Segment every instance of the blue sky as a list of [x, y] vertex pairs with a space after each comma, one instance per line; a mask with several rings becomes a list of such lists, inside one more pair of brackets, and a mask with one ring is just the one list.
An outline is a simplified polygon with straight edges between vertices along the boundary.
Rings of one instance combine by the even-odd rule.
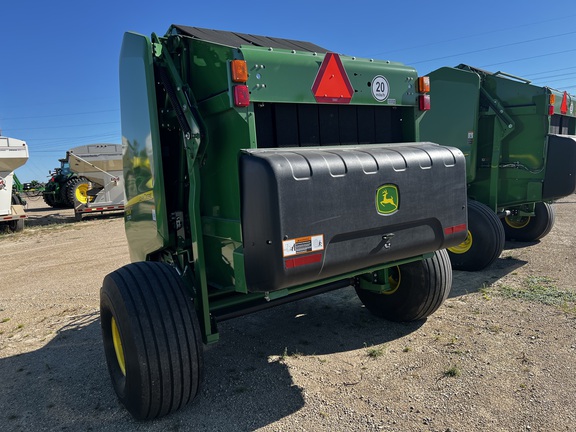
[[171, 0], [166, 2], [107, 0], [88, 2], [80, 0], [33, 0], [7, 2], [1, 7], [0, 128], [3, 135], [25, 140], [29, 144], [30, 156], [27, 164], [15, 171], [22, 181], [45, 180], [67, 150], [75, 146], [93, 143], [121, 143], [118, 78], [118, 61], [123, 32], [128, 31], [163, 35], [171, 24], [178, 24], [305, 40], [342, 54], [397, 61], [414, 66], [421, 75], [441, 67], [465, 63], [492, 71], [502, 71], [530, 79], [536, 84], [576, 93], [576, 9], [573, 0], [541, 1], [415, 1], [359, 0], [352, 2], [297, 0], [283, 2], [265, 1], [217, 1]]

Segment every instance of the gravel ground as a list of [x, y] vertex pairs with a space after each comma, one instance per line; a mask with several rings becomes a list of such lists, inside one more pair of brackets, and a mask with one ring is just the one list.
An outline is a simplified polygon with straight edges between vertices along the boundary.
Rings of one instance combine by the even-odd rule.
[[220, 324], [221, 342], [205, 349], [205, 379], [201, 396], [184, 410], [154, 422], [136, 423], [116, 400], [107, 371], [101, 341], [99, 315], [99, 290], [104, 275], [129, 262], [121, 216], [99, 216], [75, 223], [72, 210], [47, 209], [42, 201], [29, 199], [29, 221], [24, 233], [0, 236], [0, 431], [159, 431], [194, 430], [217, 431], [524, 431], [571, 431], [576, 429], [576, 240], [576, 194], [556, 203], [556, 226], [542, 241], [529, 244], [508, 243], [502, 257], [487, 270], [474, 273], [455, 272], [452, 293], [441, 309], [424, 322], [404, 324], [386, 322], [372, 317], [362, 306], [352, 289], [343, 289]]

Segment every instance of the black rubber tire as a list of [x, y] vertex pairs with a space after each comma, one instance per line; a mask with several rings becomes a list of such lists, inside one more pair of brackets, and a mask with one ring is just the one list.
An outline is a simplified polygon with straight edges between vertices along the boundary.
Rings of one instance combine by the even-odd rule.
[[13, 193], [11, 199], [12, 205], [17, 205], [26, 206], [27, 202], [22, 197], [19, 193]]
[[502, 220], [506, 238], [508, 240], [514, 240], [524, 242], [535, 241], [540, 239], [549, 234], [555, 223], [555, 214], [554, 207], [548, 203], [544, 202], [540, 202], [535, 204], [535, 216], [526, 218], [526, 225], [519, 228], [511, 225], [506, 218]]
[[477, 201], [468, 200], [468, 235], [467, 239], [463, 244], [470, 241], [471, 243], [465, 252], [458, 253], [454, 252], [460, 247], [449, 248], [448, 251], [452, 264], [452, 268], [456, 270], [469, 271], [476, 271], [481, 270], [491, 265], [501, 254], [504, 248], [505, 242], [505, 233], [500, 219], [495, 212], [485, 205]]
[[60, 185], [58, 199], [54, 199], [61, 208], [74, 208], [74, 202], [69, 199], [68, 189], [75, 177], [69, 179], [65, 182]]
[[[75, 177], [68, 180], [62, 189], [62, 197], [65, 204], [71, 208], [75, 207], [77, 201], [76, 198], [76, 191], [80, 185], [87, 185], [89, 188], [90, 182], [86, 178], [82, 177]], [[84, 204], [87, 202], [81, 202]]]
[[10, 221], [8, 224], [10, 231], [15, 233], [17, 232], [21, 232], [24, 230], [25, 224], [25, 220], [23, 219], [18, 219], [16, 220]]
[[43, 194], [43, 199], [46, 204], [51, 207], [55, 207], [56, 206], [54, 197], [54, 193], [50, 191], [45, 191]]
[[391, 321], [404, 322], [422, 320], [434, 313], [442, 304], [448, 296], [452, 285], [452, 272], [448, 255], [446, 250], [439, 250], [430, 258], [405, 264], [397, 267], [399, 285], [395, 291], [391, 293], [380, 294], [357, 287], [356, 291], [360, 300], [371, 313], [377, 316]]
[[[195, 309], [182, 280], [175, 270], [165, 263], [153, 262], [137, 262], [125, 266], [107, 275], [104, 280], [100, 295], [101, 324], [105, 354], [114, 389], [119, 399], [136, 420], [148, 420], [161, 417], [184, 407], [199, 393], [203, 370], [203, 349], [199, 325]], [[112, 324], [113, 318], [117, 327], [123, 353], [124, 375], [114, 342]]]

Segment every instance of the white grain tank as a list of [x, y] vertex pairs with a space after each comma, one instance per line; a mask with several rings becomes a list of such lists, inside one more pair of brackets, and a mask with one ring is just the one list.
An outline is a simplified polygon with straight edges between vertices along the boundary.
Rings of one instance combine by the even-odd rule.
[[1, 229], [7, 225], [13, 231], [21, 231], [24, 226], [24, 220], [26, 217], [23, 206], [15, 203], [12, 196], [14, 180], [14, 170], [24, 165], [27, 161], [29, 157], [27, 144], [23, 141], [18, 139], [0, 136], [0, 219]]

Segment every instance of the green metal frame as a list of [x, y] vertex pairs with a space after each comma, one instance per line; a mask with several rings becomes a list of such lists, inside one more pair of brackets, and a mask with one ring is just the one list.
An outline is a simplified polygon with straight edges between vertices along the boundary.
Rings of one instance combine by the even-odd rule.
[[22, 183], [21, 183], [15, 173], [13, 176], [13, 188], [16, 192], [21, 193], [24, 191]]

